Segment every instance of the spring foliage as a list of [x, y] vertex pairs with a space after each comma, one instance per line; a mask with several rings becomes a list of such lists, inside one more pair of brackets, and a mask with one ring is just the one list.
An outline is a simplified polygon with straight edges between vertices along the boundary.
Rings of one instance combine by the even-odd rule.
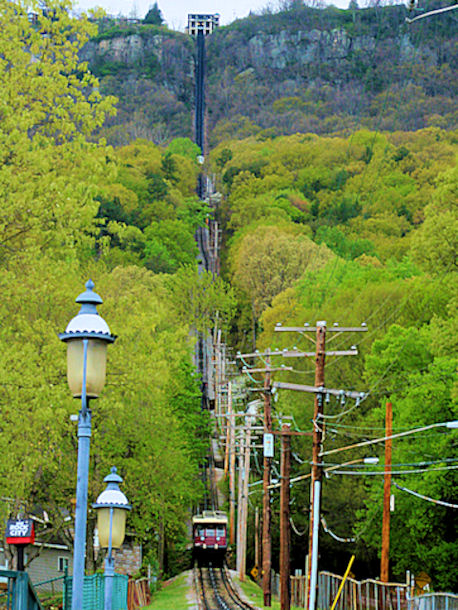
[[[197, 170], [191, 141], [180, 141], [168, 151], [145, 142], [115, 152], [95, 135], [107, 116], [114, 112], [113, 99], [100, 96], [97, 80], [77, 57], [80, 48], [95, 31], [87, 17], [71, 18], [67, 3], [48, 3], [46, 10], [19, 2], [0, 2], [0, 198], [0, 285], [2, 289], [0, 339], [2, 374], [2, 418], [0, 444], [4, 458], [0, 466], [0, 497], [12, 499], [1, 503], [3, 517], [44, 508], [50, 522], [37, 533], [42, 540], [72, 540], [68, 521], [75, 493], [77, 445], [76, 428], [68, 417], [80, 407], [70, 396], [65, 377], [65, 348], [56, 337], [78, 310], [73, 301], [91, 276], [105, 302], [100, 312], [119, 338], [109, 351], [107, 384], [100, 400], [94, 403], [89, 502], [95, 500], [113, 463], [125, 479], [124, 489], [133, 505], [129, 524], [147, 550], [156, 555], [157, 537], [183, 539], [186, 509], [199, 501], [202, 490], [199, 481], [199, 464], [207, 450], [208, 422], [200, 410], [199, 383], [191, 364], [190, 320], [182, 315], [182, 306], [163, 273], [176, 272], [182, 264], [195, 263], [194, 232], [207, 213], [192, 194]], [[223, 284], [213, 295], [212, 307], [218, 309], [218, 298], [226, 298]], [[88, 544], [88, 569], [96, 566], [93, 550]], [[93, 513], [89, 515], [89, 534], [95, 526]], [[33, 7], [37, 13], [33, 20], [28, 12]]]
[[[324, 411], [333, 417], [326, 424], [324, 447], [329, 449], [383, 436], [386, 400], [393, 402], [395, 432], [457, 418], [456, 385], [457, 288], [456, 267], [456, 135], [432, 128], [411, 133], [387, 134], [359, 131], [349, 137], [324, 138], [306, 134], [267, 139], [263, 137], [224, 142], [213, 151], [211, 162], [226, 197], [220, 210], [228, 238], [224, 271], [238, 292], [240, 312], [233, 336], [242, 351], [250, 351], [252, 338], [257, 335], [256, 348], [291, 349], [294, 345], [308, 352], [312, 346], [304, 336], [273, 332], [276, 325], [297, 326], [322, 320], [346, 326], [369, 325], [367, 333], [336, 338], [329, 348], [345, 349], [356, 343], [360, 357], [327, 358], [326, 387], [367, 391], [370, 395], [357, 409], [354, 402], [331, 398]], [[323, 514], [331, 531], [342, 538], [355, 537], [354, 545], [338, 543], [323, 533], [320, 537], [321, 568], [340, 572], [350, 551], [357, 553], [356, 576], [373, 576], [378, 573], [381, 533], [383, 477], [330, 474], [323, 482]], [[415, 573], [427, 569], [436, 590], [456, 590], [456, 510], [417, 499], [393, 488], [397, 503], [392, 519], [390, 564], [391, 578], [403, 581], [406, 568]], [[436, 430], [393, 441], [394, 470], [426, 470], [394, 476], [396, 483], [430, 497], [453, 503], [457, 487], [455, 446], [456, 431]], [[293, 415], [300, 428], [309, 431], [314, 400], [300, 392], [281, 392], [276, 410]], [[292, 364], [294, 371], [278, 374], [277, 380], [314, 385], [314, 368], [311, 359], [275, 359], [275, 366]], [[292, 516], [297, 530], [307, 530], [308, 488], [305, 481], [293, 486]], [[379, 456], [383, 473], [383, 443], [323, 458], [327, 467], [368, 456]], [[302, 460], [311, 454], [310, 441], [293, 439], [293, 448]], [[293, 559], [307, 554], [307, 541], [293, 535]], [[293, 462], [293, 473], [304, 474], [304, 466]]]

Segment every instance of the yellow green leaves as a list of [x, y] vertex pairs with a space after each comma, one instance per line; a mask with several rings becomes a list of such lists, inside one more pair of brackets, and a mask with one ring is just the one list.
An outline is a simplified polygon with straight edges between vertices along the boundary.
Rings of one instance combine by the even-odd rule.
[[333, 256], [330, 250], [324, 245], [319, 246], [293, 226], [261, 226], [251, 232], [247, 233], [241, 240], [233, 255], [233, 278], [235, 285], [242, 289], [250, 298], [257, 319], [271, 302], [273, 297], [290, 286], [307, 271], [319, 269]]
[[[93, 32], [93, 27], [84, 17], [75, 20], [61, 3], [48, 3], [46, 11], [19, 1], [15, 2], [2, 2], [0, 6], [0, 199], [2, 203], [0, 218], [0, 260], [4, 261], [21, 251], [32, 248], [53, 250], [57, 253], [69, 246], [78, 247], [86, 237], [98, 207], [94, 199], [98, 183], [109, 180], [110, 175], [104, 146], [89, 142], [88, 138], [113, 110], [112, 100], [101, 97], [97, 90], [97, 81], [78, 60], [78, 51]], [[36, 23], [32, 25], [27, 12], [33, 8], [36, 12]]]

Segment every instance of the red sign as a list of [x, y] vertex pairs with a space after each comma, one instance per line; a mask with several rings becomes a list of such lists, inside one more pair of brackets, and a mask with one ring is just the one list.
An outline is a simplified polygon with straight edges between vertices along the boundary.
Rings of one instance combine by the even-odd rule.
[[30, 519], [23, 519], [21, 520], [8, 520], [6, 530], [6, 542], [9, 544], [33, 544], [35, 540], [34, 522]]

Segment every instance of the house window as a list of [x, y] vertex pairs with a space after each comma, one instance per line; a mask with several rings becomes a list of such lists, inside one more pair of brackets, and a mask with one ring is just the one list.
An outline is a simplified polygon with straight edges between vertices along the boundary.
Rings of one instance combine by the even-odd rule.
[[67, 568], [68, 570], [68, 563], [69, 561], [67, 557], [58, 556], [58, 571], [60, 572], [64, 572]]

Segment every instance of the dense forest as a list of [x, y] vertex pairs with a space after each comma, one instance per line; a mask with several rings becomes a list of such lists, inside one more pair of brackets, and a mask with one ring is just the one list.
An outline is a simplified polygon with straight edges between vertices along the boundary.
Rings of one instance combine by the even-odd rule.
[[[203, 167], [222, 196], [216, 210], [195, 196], [199, 148], [191, 141], [193, 41], [154, 23], [132, 26], [132, 31], [108, 22], [72, 18], [61, 1], [49, 4], [56, 11], [31, 25], [25, 1], [0, 4], [0, 195], [0, 281], [2, 288], [0, 339], [3, 395], [0, 480], [2, 517], [44, 506], [51, 519], [39, 532], [41, 539], [71, 539], [68, 521], [74, 495], [77, 438], [70, 416], [76, 409], [65, 380], [65, 349], [56, 337], [78, 310], [73, 302], [90, 276], [105, 302], [99, 310], [119, 339], [110, 347], [106, 388], [94, 407], [89, 501], [96, 499], [111, 465], [119, 467], [132, 508], [130, 525], [144, 545], [146, 562], [170, 574], [182, 567], [188, 512], [203, 496], [198, 469], [208, 450], [209, 419], [200, 407], [200, 383], [192, 364], [195, 330], [212, 328], [216, 319], [231, 349], [305, 347], [304, 340], [274, 333], [275, 324], [334, 323], [369, 326], [366, 335], [355, 339], [360, 356], [328, 360], [325, 382], [332, 387], [365, 391], [369, 396], [358, 406], [331, 399], [325, 446], [330, 448], [383, 435], [385, 402], [393, 402], [395, 432], [457, 419], [458, 190], [451, 18], [446, 16], [407, 31], [402, 6], [318, 10], [295, 3], [276, 14], [253, 15], [218, 31], [209, 41], [208, 123], [210, 148]], [[391, 577], [404, 581], [405, 570], [428, 570], [435, 590], [458, 589], [457, 510], [414, 498], [395, 488], [396, 503], [392, 519]], [[341, 571], [343, 558], [357, 551], [356, 575], [377, 575], [383, 488], [381, 476], [331, 475], [323, 485], [323, 511], [330, 529], [357, 542], [344, 544], [322, 534], [321, 567]], [[394, 443], [393, 458], [403, 485], [434, 499], [456, 503], [456, 431], [440, 428]], [[197, 272], [194, 232], [213, 216], [222, 227], [221, 277]], [[312, 401], [284, 390], [275, 404], [276, 414], [291, 414], [300, 430], [311, 430]], [[307, 528], [309, 489], [304, 483], [293, 487], [293, 521], [298, 532]], [[312, 365], [297, 358], [292, 372], [282, 372], [276, 379], [313, 384]], [[295, 476], [307, 469], [311, 442], [294, 440]], [[303, 567], [306, 539], [293, 533], [292, 566]], [[152, 52], [132, 68], [132, 37]], [[282, 65], [271, 62], [280, 42], [289, 49]], [[87, 567], [94, 569], [98, 562], [89, 550]], [[278, 498], [274, 496], [274, 519], [278, 520]], [[344, 460], [362, 456], [349, 450]], [[160, 551], [166, 541], [165, 565]]]

